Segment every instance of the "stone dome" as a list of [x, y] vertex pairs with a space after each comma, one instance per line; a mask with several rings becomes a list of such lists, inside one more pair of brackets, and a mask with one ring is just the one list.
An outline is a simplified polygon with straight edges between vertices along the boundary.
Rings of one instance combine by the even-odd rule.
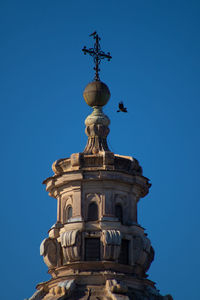
[[106, 84], [100, 81], [93, 81], [87, 85], [83, 93], [84, 100], [85, 100], [88, 105], [92, 107], [95, 106], [102, 106], [106, 105], [110, 97], [110, 93], [109, 89]]

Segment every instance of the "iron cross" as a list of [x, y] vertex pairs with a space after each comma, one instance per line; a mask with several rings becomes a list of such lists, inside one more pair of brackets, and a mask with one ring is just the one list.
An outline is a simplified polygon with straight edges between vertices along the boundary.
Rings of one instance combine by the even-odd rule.
[[99, 75], [100, 68], [99, 67], [101, 60], [105, 58], [108, 59], [109, 62], [112, 57], [110, 56], [110, 52], [107, 53], [107, 54], [101, 50], [100, 43], [99, 41], [101, 40], [96, 31], [94, 32], [93, 33], [89, 35], [94, 37], [95, 41], [94, 48], [91, 48], [87, 49], [85, 45], [84, 48], [82, 50], [86, 56], [86, 53], [88, 53], [93, 57], [95, 65], [94, 69], [95, 71], [95, 76], [94, 80], [97, 81], [99, 81], [100, 80]]

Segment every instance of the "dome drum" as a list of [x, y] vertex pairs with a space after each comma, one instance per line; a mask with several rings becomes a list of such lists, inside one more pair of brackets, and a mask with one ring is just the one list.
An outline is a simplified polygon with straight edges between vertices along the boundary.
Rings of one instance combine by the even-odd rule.
[[[106, 270], [109, 268], [114, 271], [121, 272], [122, 270], [126, 273], [134, 273], [141, 277], [145, 277], [145, 274], [149, 267], [153, 259], [152, 253], [154, 253], [149, 240], [142, 231], [139, 235], [136, 232], [132, 227], [132, 233], [123, 233], [118, 230], [110, 229], [90, 232], [86, 231], [72, 230], [67, 231], [65, 226], [65, 231], [61, 230], [60, 235], [57, 239], [53, 239], [49, 238], [43, 241], [41, 245], [41, 254], [44, 258], [44, 261], [52, 272], [59, 274], [59, 268], [63, 272], [62, 266], [68, 266], [66, 270], [68, 270], [66, 274], [68, 273], [70, 269], [77, 270], [80, 272], [80, 264], [82, 271], [86, 270]], [[128, 256], [122, 258], [122, 254]], [[127, 244], [123, 242], [127, 240]]]

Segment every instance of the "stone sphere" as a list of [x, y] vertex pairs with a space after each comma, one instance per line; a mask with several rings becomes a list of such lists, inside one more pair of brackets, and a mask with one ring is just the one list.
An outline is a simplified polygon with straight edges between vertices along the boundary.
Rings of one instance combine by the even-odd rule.
[[109, 89], [106, 84], [100, 81], [93, 81], [87, 85], [83, 93], [84, 100], [85, 100], [88, 105], [92, 107], [95, 106], [102, 106], [106, 105], [110, 97], [110, 93]]

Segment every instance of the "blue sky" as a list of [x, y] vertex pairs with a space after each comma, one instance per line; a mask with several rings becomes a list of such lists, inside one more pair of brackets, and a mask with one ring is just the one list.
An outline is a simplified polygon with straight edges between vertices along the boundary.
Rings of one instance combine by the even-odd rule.
[[[115, 153], [134, 156], [142, 165], [145, 177], [150, 178], [152, 185], [150, 192], [139, 204], [139, 223], [146, 228], [156, 253], [155, 259], [148, 273], [151, 280], [155, 281], [162, 294], [171, 293], [176, 300], [189, 299], [198, 299], [200, 242], [199, 241], [199, 179], [200, 145], [199, 136], [200, 120], [199, 116], [200, 80], [200, 1], [157, 0], [125, 1], [112, 0], [102, 1], [41, 0], [27, 1], [1, 0], [0, 5], [0, 96], [1, 116], [0, 120], [1, 136], [1, 200], [2, 206], [0, 219], [2, 232], [1, 237], [1, 296], [5, 299], [23, 299], [32, 295], [36, 284], [49, 279], [47, 268], [39, 254], [39, 245], [46, 236], [48, 230], [56, 220], [56, 200], [48, 196], [42, 181], [53, 174], [51, 166], [54, 161], [74, 153], [83, 151], [87, 138], [84, 132], [84, 120], [91, 111], [83, 100], [82, 93], [85, 87], [93, 78], [93, 63], [91, 58], [82, 54], [81, 50], [84, 45], [91, 47], [94, 41], [88, 35], [96, 29], [102, 38], [101, 45], [104, 51], [110, 51], [113, 58], [111, 62], [102, 62], [100, 77], [109, 87], [111, 92], [111, 98], [104, 110], [111, 120], [110, 131], [108, 139], [110, 149]], [[129, 114], [116, 114], [117, 104], [122, 99], [128, 108]]]

